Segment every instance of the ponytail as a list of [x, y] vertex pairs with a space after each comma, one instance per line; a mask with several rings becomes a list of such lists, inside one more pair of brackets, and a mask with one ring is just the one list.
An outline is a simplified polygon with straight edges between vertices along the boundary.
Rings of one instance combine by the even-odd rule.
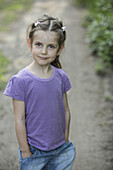
[[51, 66], [52, 65], [56, 67], [61, 69], [62, 67], [62, 66], [59, 60], [59, 56], [58, 54], [53, 62], [51, 62]]

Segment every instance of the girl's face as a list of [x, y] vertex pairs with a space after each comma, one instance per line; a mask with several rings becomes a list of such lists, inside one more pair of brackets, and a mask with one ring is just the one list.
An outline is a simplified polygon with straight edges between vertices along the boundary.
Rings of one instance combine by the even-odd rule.
[[[57, 33], [50, 31], [46, 31], [38, 30], [38, 31], [34, 33], [33, 37], [33, 41], [32, 45], [29, 45], [30, 49], [31, 49], [34, 61], [39, 65], [43, 66], [44, 65], [48, 65], [53, 61], [55, 60], [56, 56], [56, 55], [60, 55], [61, 51], [62, 51], [63, 47], [59, 50], [58, 37]], [[29, 41], [28, 43], [30, 44]]]

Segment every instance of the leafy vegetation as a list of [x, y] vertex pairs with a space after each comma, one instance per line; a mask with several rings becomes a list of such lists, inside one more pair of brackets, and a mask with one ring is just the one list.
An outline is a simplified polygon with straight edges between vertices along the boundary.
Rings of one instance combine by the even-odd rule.
[[[111, 0], [93, 0], [94, 4], [94, 6], [92, 7], [87, 5], [88, 1], [87, 2], [86, 4], [88, 7], [91, 15], [87, 16], [87, 20], [86, 25], [88, 25], [87, 32], [87, 40], [90, 44], [91, 52], [97, 56], [98, 56], [98, 62], [95, 68], [95, 71], [100, 74], [104, 72], [105, 72], [105, 68], [113, 68], [113, 1]], [[81, 0], [79, 0], [84, 2], [86, 1]], [[91, 10], [92, 9], [94, 10]]]
[[91, 10], [95, 9], [94, 8], [94, 7], [96, 0], [74, 0], [75, 4], [81, 7], [86, 7]]

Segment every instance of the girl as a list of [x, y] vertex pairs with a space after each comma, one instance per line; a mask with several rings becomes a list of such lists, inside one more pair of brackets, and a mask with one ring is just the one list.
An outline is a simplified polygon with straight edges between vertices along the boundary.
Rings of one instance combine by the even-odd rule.
[[28, 27], [27, 34], [27, 39], [28, 45], [33, 57], [33, 62], [11, 78], [5, 90], [4, 94], [9, 96], [13, 98], [13, 103], [16, 133], [19, 145], [19, 150], [20, 156], [19, 160], [20, 164], [20, 170], [70, 170], [72, 166], [75, 156], [75, 148], [73, 144], [68, 140], [69, 136], [70, 114], [66, 92], [71, 88], [71, 85], [68, 77], [66, 73], [61, 69], [61, 65], [59, 61], [59, 56], [63, 50], [66, 37], [66, 27], [63, 27], [62, 22], [55, 18], [45, 15], [33, 23]]

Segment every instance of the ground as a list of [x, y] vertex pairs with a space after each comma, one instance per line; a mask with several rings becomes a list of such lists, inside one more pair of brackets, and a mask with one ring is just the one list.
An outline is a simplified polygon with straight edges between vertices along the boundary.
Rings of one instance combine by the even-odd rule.
[[[16, 22], [11, 26], [12, 30], [10, 33], [6, 32], [0, 35], [0, 43], [1, 41], [0, 49], [2, 49], [5, 56], [6, 56], [11, 60], [11, 64], [9, 66], [9, 71], [7, 77], [9, 78], [19, 70], [24, 67], [32, 61], [32, 58], [26, 44], [26, 29], [29, 24], [34, 21], [40, 16], [44, 14], [48, 14], [62, 19], [67, 27], [67, 40], [64, 51], [61, 57], [63, 68], [68, 74], [70, 78], [72, 85], [72, 89], [68, 94], [69, 102], [71, 113], [71, 118], [70, 139], [76, 147], [76, 159], [73, 166], [73, 170], [113, 170], [113, 114], [112, 112], [113, 108], [112, 104], [113, 98], [113, 82], [112, 71], [107, 72], [106, 76], [102, 77], [96, 75], [94, 70], [96, 61], [96, 58], [90, 54], [90, 49], [89, 51], [88, 45], [85, 40], [86, 31], [81, 25], [83, 19], [87, 12], [87, 11], [83, 9], [75, 8], [71, 3], [71, 1], [65, 0], [36, 0], [32, 7], [30, 11], [25, 14]], [[18, 161], [18, 146], [15, 133], [14, 126], [14, 121], [12, 105], [12, 101], [10, 98], [3, 95], [3, 91], [0, 91], [0, 97], [1, 101], [0, 102], [0, 170], [19, 170]]]

